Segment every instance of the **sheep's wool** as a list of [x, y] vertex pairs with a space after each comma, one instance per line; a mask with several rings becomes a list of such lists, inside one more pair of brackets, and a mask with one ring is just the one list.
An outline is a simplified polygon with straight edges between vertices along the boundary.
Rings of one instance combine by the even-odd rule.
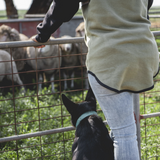
[[153, 77], [157, 74], [159, 66], [159, 57], [157, 45], [155, 39], [153, 35], [150, 31], [150, 23], [147, 19], [147, 10], [148, 0], [91, 0], [89, 4], [82, 6], [86, 27], [85, 26], [86, 34], [86, 38], [85, 38], [89, 51], [88, 51], [86, 63], [88, 71], [95, 76], [100, 84], [112, 90], [119, 92], [123, 91], [140, 92], [148, 90], [153, 88], [154, 84]]

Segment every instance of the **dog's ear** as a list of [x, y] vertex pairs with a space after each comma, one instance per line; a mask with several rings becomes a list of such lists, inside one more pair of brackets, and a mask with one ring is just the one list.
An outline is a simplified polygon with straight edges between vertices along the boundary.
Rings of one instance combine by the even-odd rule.
[[92, 87], [90, 87], [87, 93], [85, 101], [90, 101], [96, 103], [96, 99], [94, 94], [91, 88]]
[[63, 103], [70, 114], [73, 114], [74, 110], [75, 110], [77, 105], [66, 97], [63, 93], [62, 95], [62, 99]]

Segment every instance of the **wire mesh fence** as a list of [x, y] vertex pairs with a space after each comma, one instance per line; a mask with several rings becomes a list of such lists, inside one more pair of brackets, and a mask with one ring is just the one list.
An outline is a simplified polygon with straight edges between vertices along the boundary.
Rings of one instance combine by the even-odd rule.
[[[160, 159], [160, 120], [159, 115], [158, 117], [154, 117], [145, 119], [141, 119], [140, 123], [141, 127], [141, 159], [144, 160], [156, 160]], [[159, 89], [160, 83], [160, 76], [158, 73], [158, 75], [155, 79], [155, 88], [150, 91], [140, 94], [140, 114], [149, 114], [153, 113], [160, 112], [160, 87]], [[160, 18], [159, 13], [155, 13], [155, 10], [154, 12], [150, 14], [151, 28], [152, 31], [160, 31]], [[160, 53], [160, 36], [156, 36], [155, 38], [158, 46], [159, 51]]]
[[[1, 81], [0, 112], [0, 137], [7, 137], [11, 136], [31, 133], [39, 131], [43, 131], [70, 126], [70, 118], [67, 111], [62, 104], [60, 96], [62, 92], [67, 94], [71, 97], [78, 97], [77, 101], [84, 101], [85, 83], [85, 73], [86, 69], [82, 61], [86, 53], [82, 54], [80, 52], [76, 52], [69, 56], [68, 52], [61, 53], [62, 44], [61, 45], [47, 45], [46, 47], [52, 46], [54, 51], [52, 55], [42, 49], [27, 48], [27, 59], [21, 59], [11, 60], [11, 56], [7, 59], [1, 60], [2, 67], [8, 66], [10, 65], [9, 71], [0, 74], [5, 78]], [[0, 149], [1, 159], [43, 159], [67, 159], [71, 159], [71, 144], [74, 137], [73, 131], [39, 136], [32, 138], [16, 140], [0, 143]], [[25, 61], [25, 66], [20, 72], [14, 70], [14, 64], [20, 61]], [[5, 48], [11, 47], [8, 53], [12, 54], [16, 44], [11, 43], [5, 43]], [[26, 42], [18, 43], [23, 47], [27, 46]], [[19, 83], [17, 79], [18, 75], [23, 84]], [[67, 59], [69, 61], [66, 65], [63, 58]], [[82, 42], [84, 38], [80, 38], [80, 42]], [[63, 44], [63, 39], [59, 41]], [[81, 45], [79, 42], [79, 50]], [[46, 55], [42, 55], [44, 51]], [[68, 41], [71, 43], [74, 40]], [[13, 44], [13, 48], [10, 46]], [[32, 56], [32, 51], [34, 56]], [[9, 75], [6, 79], [5, 77]], [[70, 62], [70, 58], [72, 57]]]
[[[5, 78], [1, 79], [0, 92], [0, 160], [11, 159], [19, 160], [34, 159], [52, 160], [56, 159], [63, 160], [71, 159], [72, 154], [71, 149], [75, 132], [73, 127], [67, 127], [71, 126], [70, 121], [70, 117], [62, 103], [61, 98], [61, 94], [64, 93], [75, 102], [79, 102], [83, 101], [86, 94], [87, 88], [86, 79], [87, 79], [85, 66], [84, 62], [86, 53], [83, 50], [83, 38], [72, 38], [68, 39], [55, 39], [45, 43], [49, 46], [52, 45], [56, 46], [56, 55], [47, 55], [43, 56], [42, 52], [49, 53], [41, 49], [32, 48], [27, 50], [27, 57], [19, 59], [11, 59], [11, 55], [8, 59], [1, 59], [0, 64], [2, 72], [0, 72], [0, 76]], [[160, 123], [159, 117], [158, 117], [141, 120], [141, 155], [142, 159], [158, 159], [160, 155], [159, 139]], [[140, 94], [140, 113], [144, 114], [160, 112], [159, 101], [160, 94], [159, 81], [159, 74], [155, 81], [155, 88], [151, 91]], [[24, 47], [38, 45], [31, 41], [26, 41], [22, 42], [10, 42], [0, 43], [0, 49], [6, 49], [12, 55], [14, 52], [15, 47], [23, 48]], [[78, 44], [79, 50], [77, 53], [72, 54], [73, 59], [69, 61], [69, 65], [64, 65], [64, 58], [68, 59], [70, 55], [62, 53], [62, 45], [67, 43], [74, 43]], [[14, 70], [14, 65], [16, 66], [18, 62], [25, 61], [23, 70]], [[105, 119], [98, 105], [98, 113], [105, 121]], [[159, 36], [155, 37], [160, 50], [159, 41]], [[7, 71], [2, 69], [6, 66], [11, 66]], [[35, 57], [29, 56], [31, 51], [33, 51]], [[159, 32], [154, 32], [155, 35], [160, 35]], [[50, 60], [55, 63], [50, 65]], [[19, 79], [23, 82], [21, 84], [18, 79]], [[38, 67], [44, 65], [41, 69]], [[49, 66], [48, 68], [44, 68], [44, 66]], [[40, 56], [37, 55], [41, 52]], [[9, 77], [6, 78], [7, 74]]]

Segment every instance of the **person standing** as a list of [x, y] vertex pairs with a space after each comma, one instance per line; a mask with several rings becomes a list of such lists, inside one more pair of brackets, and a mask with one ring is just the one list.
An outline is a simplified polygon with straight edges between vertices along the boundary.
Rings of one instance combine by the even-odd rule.
[[[159, 57], [157, 45], [153, 35], [150, 30], [150, 22], [148, 19], [148, 10], [151, 6], [153, 2], [152, 0], [92, 0], [88, 1], [82, 0], [53, 0], [53, 4], [48, 11], [42, 23], [37, 26], [37, 34], [33, 41], [43, 43], [49, 40], [50, 36], [65, 22], [69, 21], [79, 9], [79, 3], [82, 2], [82, 8], [85, 25], [85, 41], [88, 47], [88, 52], [86, 61], [86, 65], [88, 73], [88, 77], [90, 85], [98, 101], [113, 134], [114, 138], [114, 152], [115, 160], [139, 160], [140, 156], [138, 150], [136, 131], [136, 126], [133, 111], [133, 97], [134, 93], [139, 93], [151, 90], [154, 86], [153, 78], [157, 75], [159, 68]], [[37, 47], [45, 47], [41, 45]]]

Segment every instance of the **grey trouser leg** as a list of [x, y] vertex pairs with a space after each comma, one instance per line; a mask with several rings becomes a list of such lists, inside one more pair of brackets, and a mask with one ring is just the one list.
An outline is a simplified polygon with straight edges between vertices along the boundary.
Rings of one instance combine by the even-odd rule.
[[137, 142], [136, 127], [133, 111], [133, 93], [127, 92], [118, 93], [105, 88], [99, 84], [96, 80], [92, 75], [88, 74], [88, 78], [91, 86], [96, 98], [99, 103], [100, 106], [111, 129], [113, 133], [114, 139], [114, 148], [115, 160], [139, 160], [139, 154]]

